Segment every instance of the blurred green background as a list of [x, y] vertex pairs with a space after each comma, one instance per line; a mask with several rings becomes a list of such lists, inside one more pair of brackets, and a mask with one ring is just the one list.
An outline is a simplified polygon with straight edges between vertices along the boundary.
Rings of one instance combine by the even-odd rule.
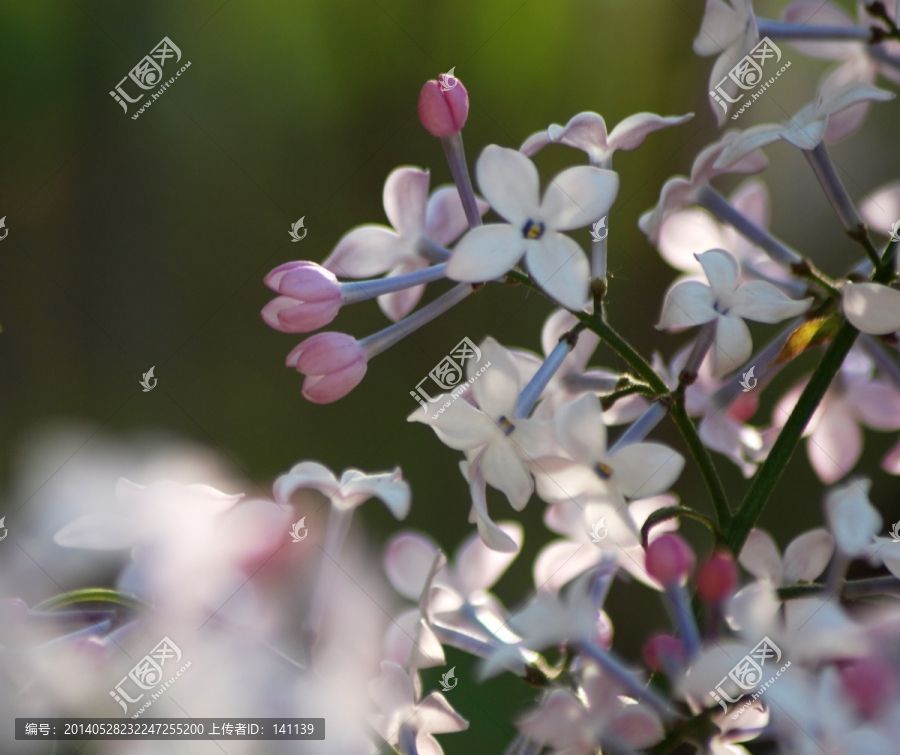
[[[662, 294], [675, 276], [636, 227], [638, 215], [656, 203], [661, 184], [673, 173], [688, 173], [695, 154], [718, 135], [705, 92], [712, 61], [690, 51], [704, 9], [701, 0], [476, 0], [210, 1], [141, 3], [32, 0], [0, 3], [0, 57], [4, 71], [0, 117], [0, 211], [10, 232], [0, 246], [0, 412], [0, 474], [7, 485], [15, 477], [23, 439], [48, 421], [83, 421], [83, 437], [72, 439], [73, 456], [100, 437], [154, 430], [196, 440], [223, 454], [265, 493], [276, 476], [301, 459], [317, 459], [337, 470], [353, 465], [372, 471], [401, 466], [414, 489], [414, 505], [406, 525], [426, 530], [451, 552], [469, 532], [467, 488], [456, 467], [461, 455], [443, 446], [428, 428], [405, 421], [416, 406], [407, 392], [464, 336], [538, 350], [541, 325], [553, 307], [524, 289], [491, 285], [372, 362], [363, 384], [339, 403], [317, 407], [300, 398], [302, 377], [282, 364], [288, 351], [302, 339], [265, 328], [258, 312], [271, 295], [261, 282], [268, 269], [294, 258], [322, 260], [345, 231], [364, 222], [386, 222], [380, 200], [384, 178], [397, 165], [428, 167], [434, 186], [451, 181], [440, 144], [420, 127], [415, 108], [421, 83], [454, 66], [472, 100], [464, 137], [470, 164], [488, 142], [517, 147], [530, 133], [589, 109], [602, 113], [610, 128], [632, 112], [697, 113], [686, 125], [653, 134], [639, 150], [615, 155], [622, 185], [610, 225], [610, 321], [647, 354], [656, 348], [668, 357], [689, 338], [654, 331]], [[801, 155], [781, 143], [767, 150], [773, 165], [762, 176], [772, 192], [773, 231], [837, 275], [861, 255], [843, 234]], [[510, 719], [533, 695], [511, 676], [476, 686], [469, 657], [449, 650], [461, 682], [451, 701], [473, 724], [465, 734], [441, 737], [447, 753], [500, 752], [515, 734]], [[900, 108], [896, 102], [875, 107], [863, 132], [831, 150], [854, 199], [897, 176], [896, 129]], [[107, 93], [164, 36], [169, 36], [192, 66], [135, 122]], [[802, 452], [797, 454], [762, 519], [781, 543], [821, 522], [821, 488]], [[812, 99], [826, 62], [810, 60], [784, 44], [793, 67], [740, 122], [741, 127], [784, 118]], [[666, 622], [660, 603], [646, 590], [616, 585], [608, 602], [620, 651], [635, 658], [650, 629]], [[526, 548], [496, 591], [512, 607], [528, 595], [534, 556], [552, 536], [541, 523], [543, 504], [535, 499], [522, 514]], [[859, 472], [875, 477], [873, 498], [888, 522], [900, 516], [897, 480], [879, 472], [878, 463], [895, 438], [869, 432]], [[362, 337], [388, 324], [374, 302], [347, 307], [331, 328]], [[754, 420], [767, 423], [774, 399], [816, 361], [808, 354], [776, 379]], [[690, 464], [675, 489], [684, 503], [712, 510], [697, 472]], [[368, 506], [359, 518], [378, 542], [399, 528], [382, 507]], [[584, 156], [555, 146], [536, 158], [545, 179]], [[748, 485], [729, 461], [716, 459], [734, 503]], [[302, 215], [309, 231], [302, 243], [291, 243], [287, 230]], [[145, 394], [137, 383], [154, 364], [158, 389]], [[515, 514], [493, 491], [490, 500], [495, 519]], [[665, 422], [656, 435], [683, 451], [679, 435]], [[757, 2], [758, 14], [777, 17], [785, 2]], [[687, 524], [684, 529], [702, 551], [710, 547], [706, 534]], [[617, 360], [601, 347], [592, 364], [617, 367]], [[25, 501], [6, 496], [2, 512], [12, 513]], [[438, 668], [425, 674], [426, 688], [436, 687]], [[716, 184], [728, 192], [738, 182], [725, 177]], [[757, 328], [757, 343], [774, 329]], [[573, 235], [588, 248], [585, 229]]]

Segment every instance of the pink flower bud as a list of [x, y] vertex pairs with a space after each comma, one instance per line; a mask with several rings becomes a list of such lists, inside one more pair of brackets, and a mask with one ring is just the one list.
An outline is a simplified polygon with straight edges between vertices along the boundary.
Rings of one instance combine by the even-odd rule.
[[263, 281], [268, 287], [282, 295], [269, 302], [262, 310], [262, 317], [267, 324], [276, 330], [293, 333], [313, 331], [330, 323], [340, 310], [342, 300], [341, 287], [335, 275], [316, 263], [305, 261], [285, 263], [271, 271]]
[[324, 404], [333, 402], [345, 396], [360, 383], [367, 370], [367, 362], [365, 354], [356, 339], [348, 335], [334, 332], [326, 332], [317, 334], [307, 339], [290, 352], [286, 361], [287, 366], [294, 367], [301, 373], [306, 375], [302, 393], [305, 398], [314, 403]]
[[421, 91], [418, 103], [418, 112], [421, 123], [433, 136], [444, 137], [456, 134], [463, 128], [467, 118], [469, 107], [468, 95], [466, 89], [458, 79], [449, 79], [456, 82], [455, 86], [446, 91], [442, 89], [438, 81], [432, 80], [427, 81]]
[[684, 582], [694, 567], [695, 557], [691, 548], [680, 536], [672, 534], [664, 534], [652, 541], [646, 549], [646, 569], [651, 576], [663, 585], [667, 586]]
[[725, 602], [735, 591], [738, 581], [738, 575], [736, 565], [730, 554], [724, 551], [716, 551], [710, 557], [699, 569], [696, 580], [697, 593], [703, 602], [716, 604]]
[[759, 392], [740, 393], [729, 408], [727, 413], [729, 417], [740, 423], [745, 423], [756, 413], [758, 406]]
[[853, 661], [841, 670], [841, 679], [844, 689], [863, 715], [869, 718], [875, 717], [885, 703], [895, 699], [898, 686], [894, 668], [883, 659], [869, 656]]
[[654, 671], [667, 674], [669, 670], [683, 666], [686, 661], [686, 654], [683, 644], [676, 637], [666, 634], [655, 634], [643, 647], [643, 657], [646, 665]]

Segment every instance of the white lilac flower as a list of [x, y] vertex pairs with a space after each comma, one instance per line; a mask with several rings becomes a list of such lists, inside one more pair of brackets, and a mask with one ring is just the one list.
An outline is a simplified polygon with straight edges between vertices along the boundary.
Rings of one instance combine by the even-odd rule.
[[[577, 343], [545, 387], [539, 403], [532, 414], [534, 418], [551, 419], [559, 407], [591, 391], [586, 385], [592, 380], [603, 381], [615, 386], [619, 376], [603, 368], [587, 368], [587, 364], [599, 343], [599, 336], [589, 330], [579, 332]], [[564, 334], [570, 331], [580, 321], [567, 310], [559, 309], [549, 316], [542, 329], [541, 341], [544, 354], [548, 357]], [[603, 422], [607, 425], [618, 425], [632, 422], [638, 418], [647, 407], [647, 403], [641, 396], [634, 394], [620, 399], [609, 409], [603, 411]], [[513, 349], [511, 352], [519, 365], [523, 383], [531, 379], [543, 362], [531, 352]]]
[[476, 174], [480, 188], [494, 210], [507, 222], [481, 226], [471, 230], [458, 242], [448, 263], [447, 275], [454, 280], [472, 282], [492, 280], [508, 272], [524, 257], [529, 273], [543, 290], [565, 307], [575, 310], [581, 310], [588, 302], [589, 263], [580, 245], [560, 232], [585, 226], [607, 213], [617, 194], [619, 183], [618, 175], [612, 171], [588, 166], [578, 166], [565, 170], [554, 179], [541, 199], [539, 195], [539, 177], [537, 169], [530, 159], [516, 150], [489, 145], [483, 151], [476, 164]]
[[[571, 500], [548, 506], [544, 514], [545, 525], [552, 531], [565, 537], [545, 544], [535, 560], [533, 570], [534, 585], [537, 590], [557, 591], [571, 580], [599, 564], [604, 557], [615, 556], [619, 567], [644, 584], [654, 589], [660, 589], [659, 584], [647, 574], [645, 567], [645, 551], [641, 542], [640, 532], [646, 520], [654, 511], [676, 505], [677, 497], [666, 494], [635, 500], [622, 507], [614, 507], [607, 503], [587, 503], [580, 505]], [[678, 518], [671, 518], [653, 527], [649, 539], [650, 543], [660, 535], [678, 530]]]
[[[428, 196], [430, 172], [411, 167], [400, 167], [391, 172], [384, 185], [383, 198], [384, 209], [392, 228], [374, 224], [360, 226], [346, 233], [323, 264], [326, 269], [339, 276], [355, 278], [368, 278], [386, 273], [393, 276], [416, 271], [429, 265], [429, 259], [425, 255], [429, 242], [445, 247], [458, 238], [468, 226], [456, 186], [441, 187]], [[417, 304], [425, 288], [421, 285], [378, 297], [379, 305], [387, 316], [396, 321], [406, 316]], [[485, 201], [478, 200], [479, 211], [483, 214], [490, 208]]]
[[[863, 447], [862, 427], [880, 431], [900, 430], [900, 391], [886, 378], [873, 378], [873, 362], [863, 351], [853, 348], [845, 359], [838, 373], [806, 427], [808, 457], [813, 468], [820, 480], [828, 485], [851, 473], [862, 453]], [[773, 411], [773, 431], [764, 434], [773, 435], [781, 430], [808, 382], [804, 380], [791, 388], [779, 401]]]
[[[492, 338], [488, 338], [481, 344], [482, 360], [492, 365], [473, 381], [470, 392], [435, 413], [423, 407], [412, 413], [407, 419], [429, 425], [441, 441], [452, 448], [466, 452], [471, 476], [480, 471], [489, 485], [502, 491], [516, 510], [523, 510], [533, 492], [534, 484], [528, 464], [543, 455], [553, 446], [551, 426], [548, 421], [513, 417], [521, 386], [520, 373], [510, 352]], [[476, 377], [474, 363], [471, 359], [466, 367], [469, 379]], [[445, 394], [436, 399], [438, 405], [451, 397]], [[473, 396], [478, 408], [464, 398]]]
[[752, 339], [744, 319], [767, 323], [777, 323], [805, 312], [812, 302], [812, 298], [792, 300], [773, 285], [764, 281], [750, 281], [739, 285], [740, 269], [734, 258], [724, 250], [711, 250], [697, 256], [709, 282], [708, 286], [696, 281], [684, 281], [676, 284], [667, 292], [657, 329], [679, 330], [715, 321], [715, 339], [712, 351], [714, 375], [720, 377], [744, 364], [752, 353]]
[[381, 675], [368, 684], [370, 695], [381, 711], [381, 715], [373, 716], [373, 725], [388, 744], [396, 747], [400, 739], [401, 728], [409, 727], [414, 733], [415, 745], [419, 755], [442, 755], [443, 751], [433, 734], [457, 732], [468, 729], [468, 722], [457, 713], [442, 694], [433, 692], [421, 700], [421, 684], [416, 673], [412, 676], [397, 664], [391, 661], [381, 661]]
[[617, 508], [625, 503], [625, 499], [653, 496], [668, 490], [681, 473], [685, 458], [667, 446], [652, 442], [632, 443], [610, 453], [607, 448], [606, 428], [603, 423], [599, 399], [589, 394], [565, 405], [557, 411], [553, 424], [557, 439], [568, 457], [554, 456], [539, 459], [533, 464], [538, 495], [548, 503], [597, 501], [611, 504]]
[[842, 303], [844, 314], [853, 326], [864, 332], [876, 335], [884, 335], [900, 330], [900, 292], [887, 286], [875, 283], [847, 283], [843, 290]]
[[883, 521], [881, 516], [871, 503], [868, 494], [872, 482], [865, 478], [853, 478], [844, 484], [834, 488], [827, 493], [824, 505], [825, 516], [829, 529], [834, 537], [837, 549], [844, 556], [854, 558], [866, 555], [877, 533], [881, 531]]
[[629, 748], [644, 749], [660, 741], [666, 733], [661, 719], [651, 707], [620, 696], [622, 691], [615, 680], [592, 664], [586, 664], [580, 686], [584, 701], [569, 690], [556, 688], [552, 691], [538, 708], [518, 723], [518, 728], [532, 740], [552, 747], [557, 755], [594, 755], [602, 745], [605, 752], [607, 743], [614, 746], [622, 742]]
[[817, 100], [807, 105], [782, 124], [765, 124], [748, 128], [724, 150], [715, 163], [717, 169], [728, 168], [759, 148], [772, 144], [782, 139], [802, 150], [812, 150], [826, 138], [831, 117], [859, 104], [890, 100], [895, 97], [894, 93], [857, 81], [851, 81], [834, 90], [820, 91]]
[[835, 539], [823, 528], [817, 528], [806, 532], [793, 539], [785, 549], [783, 559], [777, 546], [769, 534], [759, 528], [753, 528], [750, 532], [739, 556], [739, 563], [758, 580], [766, 580], [777, 587], [804, 582], [812, 582], [825, 570], [834, 553]]
[[408, 484], [402, 478], [399, 467], [391, 472], [370, 474], [352, 468], [344, 471], [339, 481], [331, 471], [318, 462], [300, 462], [275, 481], [274, 490], [276, 500], [281, 503], [289, 503], [294, 491], [305, 488], [312, 488], [327, 496], [333, 508], [342, 511], [355, 509], [374, 496], [383, 501], [397, 520], [405, 518], [410, 508], [411, 492]]
[[[759, 41], [759, 32], [751, 0], [707, 0], [704, 14], [699, 32], [693, 43], [693, 51], [700, 56], [718, 55], [709, 79], [709, 90], [714, 91], [728, 73]], [[713, 99], [710, 104], [720, 126], [724, 123], [726, 115]]]
[[559, 143], [584, 151], [588, 156], [592, 165], [607, 165], [616, 150], [631, 150], [639, 147], [650, 133], [671, 126], [681, 125], [693, 117], [693, 113], [680, 116], [663, 117], [652, 113], [643, 112], [627, 117], [608, 133], [604, 118], [595, 112], [583, 112], [571, 118], [565, 126], [553, 124], [543, 131], [539, 131], [527, 138], [520, 148], [521, 152], [530, 157], [549, 144]]
[[[721, 223], [705, 210], [698, 208], [685, 208], [671, 213], [662, 223], [659, 233], [658, 250], [668, 264], [695, 279], [703, 277], [702, 268], [696, 256], [710, 249], [724, 249], [737, 259], [746, 275], [748, 268], [777, 281], [789, 281], [791, 277], [784, 266], [777, 264], [761, 249], [753, 244], [731, 226]], [[770, 199], [765, 184], [757, 179], [750, 179], [739, 186], [729, 199], [729, 203], [756, 226], [764, 230], [768, 230], [770, 219]]]
[[[852, 81], [874, 84], [879, 73], [895, 83], [900, 83], [900, 72], [891, 66], [880, 62], [869, 53], [870, 45], [866, 42], [857, 40], [797, 41], [790, 43], [801, 52], [815, 58], [843, 61], [841, 65], [829, 73], [821, 85], [821, 90], [825, 92], [833, 91]], [[845, 11], [831, 2], [800, 0], [789, 5], [782, 13], [782, 19], [788, 23], [852, 27], [857, 25]], [[829, 119], [826, 141], [831, 142], [836, 141], [850, 134], [862, 125], [870, 106], [870, 102], [862, 102]], [[858, 7], [859, 27], [870, 27], [876, 25], [875, 19], [865, 12], [865, 3], [859, 2]], [[895, 56], [900, 54], [900, 43], [896, 40], [884, 40], [879, 48]], [[889, 15], [894, 16], [894, 7], [885, 2]]]
[[696, 193], [701, 190], [715, 177], [726, 173], [747, 174], [754, 174], [765, 170], [768, 165], [766, 157], [759, 151], [753, 151], [727, 168], [721, 169], [714, 165], [723, 152], [742, 135], [737, 131], [728, 131], [716, 142], [705, 147], [694, 160], [689, 178], [675, 176], [667, 180], [661, 189], [659, 201], [655, 207], [641, 216], [638, 225], [652, 243], [657, 244], [663, 220], [671, 213], [694, 202]]
[[891, 235], [897, 222], [900, 218], [900, 181], [895, 181], [880, 187], [862, 201], [860, 205], [860, 213], [868, 226], [886, 235]]

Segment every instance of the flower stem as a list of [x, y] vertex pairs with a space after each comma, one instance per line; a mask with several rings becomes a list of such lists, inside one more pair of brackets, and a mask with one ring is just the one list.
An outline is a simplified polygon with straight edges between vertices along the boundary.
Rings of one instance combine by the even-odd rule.
[[459, 194], [470, 229], [482, 225], [481, 216], [474, 193], [466, 161], [461, 132], [441, 138], [446, 158]]
[[868, 27], [813, 25], [787, 22], [773, 19], [758, 18], [757, 21], [760, 37], [767, 37], [771, 39], [794, 40], [856, 40], [868, 42], [873, 39], [872, 29]]
[[751, 529], [756, 523], [798, 444], [806, 426], [838, 371], [860, 332], [845, 320], [839, 328], [819, 364], [816, 368], [765, 461], [757, 473], [747, 493], [726, 532], [726, 544], [735, 556], [739, 553]]
[[514, 413], [514, 418], [524, 418], [528, 416], [539, 398], [543, 391], [572, 351], [577, 343], [579, 331], [585, 327], [579, 324], [569, 332], [564, 334], [538, 370], [521, 392]]
[[340, 283], [341, 290], [342, 304], [350, 304], [370, 299], [386, 294], [408, 289], [415, 286], [436, 281], [445, 278], [446, 264], [442, 263], [401, 275], [391, 276], [368, 280], [356, 281], [348, 281]]

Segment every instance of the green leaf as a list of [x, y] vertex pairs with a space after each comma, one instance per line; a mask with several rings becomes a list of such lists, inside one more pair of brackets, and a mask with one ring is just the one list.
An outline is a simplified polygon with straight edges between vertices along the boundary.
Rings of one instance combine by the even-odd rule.
[[151, 608], [147, 604], [130, 594], [107, 588], [86, 588], [65, 593], [52, 597], [34, 606], [33, 611], [52, 611], [68, 606], [83, 603], [111, 603], [136, 610], [145, 610]]
[[840, 318], [836, 315], [809, 320], [795, 330], [788, 338], [775, 360], [771, 362], [769, 366], [773, 366], [789, 362], [805, 351], [825, 343], [831, 340], [840, 324]]

